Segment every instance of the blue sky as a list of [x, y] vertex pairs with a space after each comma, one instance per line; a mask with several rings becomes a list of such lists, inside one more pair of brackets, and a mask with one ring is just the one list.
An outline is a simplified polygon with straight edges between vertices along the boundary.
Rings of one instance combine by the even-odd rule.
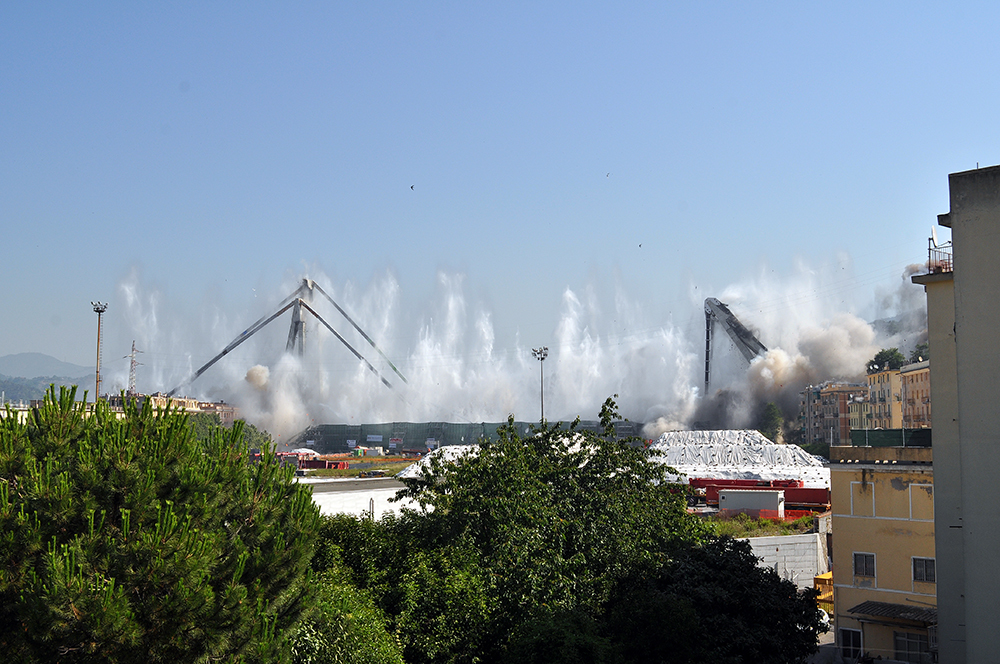
[[[926, 260], [927, 238], [938, 213], [947, 211], [947, 173], [999, 163], [997, 6], [986, 3], [647, 3], [628, 6], [588, 3], [104, 3], [5, 3], [0, 9], [0, 269], [4, 322], [0, 329], [0, 354], [40, 351], [80, 365], [93, 362], [95, 326], [90, 300], [110, 301], [105, 357], [121, 357], [137, 333], [123, 316], [122, 282], [136, 284], [159, 301], [158, 325], [173, 326], [223, 310], [232, 337], [307, 274], [337, 293], [370, 292], [388, 279], [397, 285], [401, 320], [417, 329], [440, 310], [442, 279], [458, 281], [467, 307], [489, 314], [497, 348], [553, 344], [568, 292], [588, 293], [610, 313], [620, 297], [645, 314], [643, 330], [698, 315], [698, 301], [743, 283], [773, 279], [787, 296], [803, 273], [842, 274], [832, 286], [806, 285], [802, 297], [839, 298], [848, 311], [868, 319], [878, 315], [874, 291], [894, 287], [906, 265]], [[603, 339], [628, 333], [606, 317]]]

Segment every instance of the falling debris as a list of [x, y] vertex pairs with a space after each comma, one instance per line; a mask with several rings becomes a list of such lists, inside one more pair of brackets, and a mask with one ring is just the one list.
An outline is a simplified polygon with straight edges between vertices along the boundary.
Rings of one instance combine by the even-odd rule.
[[260, 391], [266, 389], [269, 381], [270, 371], [267, 366], [259, 365], [255, 365], [246, 372], [245, 381]]

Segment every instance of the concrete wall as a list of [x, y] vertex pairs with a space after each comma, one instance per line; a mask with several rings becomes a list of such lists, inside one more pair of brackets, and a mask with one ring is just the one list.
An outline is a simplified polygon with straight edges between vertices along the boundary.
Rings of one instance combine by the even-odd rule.
[[994, 566], [1000, 545], [1000, 530], [996, 526], [1000, 495], [1000, 428], [997, 424], [995, 395], [992, 387], [1000, 371], [1000, 355], [997, 351], [1000, 309], [997, 298], [997, 286], [1000, 282], [1000, 166], [949, 175], [950, 210], [945, 221], [951, 226], [954, 257], [954, 293], [956, 381], [958, 402], [958, 428], [960, 460], [961, 514], [965, 579], [977, 579], [976, 583], [965, 583], [965, 656], [970, 662], [997, 661], [995, 605], [1000, 583], [994, 576], [982, 572]]
[[958, 417], [958, 398], [956, 364], [954, 283], [951, 271], [914, 276], [913, 281], [924, 286], [927, 298], [929, 343], [931, 355], [931, 398], [934, 416], [932, 424], [933, 447], [935, 455], [935, 541], [936, 556], [939, 662], [960, 663], [965, 661], [965, 580], [962, 505], [962, 469]]
[[825, 536], [817, 533], [795, 535], [747, 538], [755, 554], [762, 559], [758, 565], [775, 569], [780, 576], [793, 582], [800, 588], [812, 588], [814, 576], [829, 571], [828, 559], [825, 544]]

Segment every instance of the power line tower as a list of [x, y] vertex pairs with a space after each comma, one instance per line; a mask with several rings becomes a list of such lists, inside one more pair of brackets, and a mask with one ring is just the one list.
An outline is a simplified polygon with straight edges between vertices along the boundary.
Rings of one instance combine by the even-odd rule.
[[100, 370], [101, 368], [101, 344], [102, 322], [102, 317], [107, 308], [107, 303], [97, 302], [91, 301], [94, 312], [98, 314], [97, 354], [96, 366], [95, 393], [94, 403], [96, 403], [100, 396], [101, 378]]
[[136, 349], [134, 340], [133, 339], [131, 353], [124, 358], [130, 358], [130, 366], [128, 388], [126, 392], [126, 396], [133, 397], [137, 396], [136, 385], [136, 367], [142, 365], [136, 359], [136, 353], [140, 353], [144, 352]]

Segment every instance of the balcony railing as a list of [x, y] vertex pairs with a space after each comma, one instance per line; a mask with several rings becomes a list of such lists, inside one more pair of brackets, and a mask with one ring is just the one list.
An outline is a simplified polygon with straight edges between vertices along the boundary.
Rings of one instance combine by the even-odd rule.
[[953, 271], [953, 259], [952, 246], [949, 241], [942, 246], [936, 246], [933, 238], [929, 238], [929, 245], [928, 272], [932, 274], [939, 273], [949, 273]]

